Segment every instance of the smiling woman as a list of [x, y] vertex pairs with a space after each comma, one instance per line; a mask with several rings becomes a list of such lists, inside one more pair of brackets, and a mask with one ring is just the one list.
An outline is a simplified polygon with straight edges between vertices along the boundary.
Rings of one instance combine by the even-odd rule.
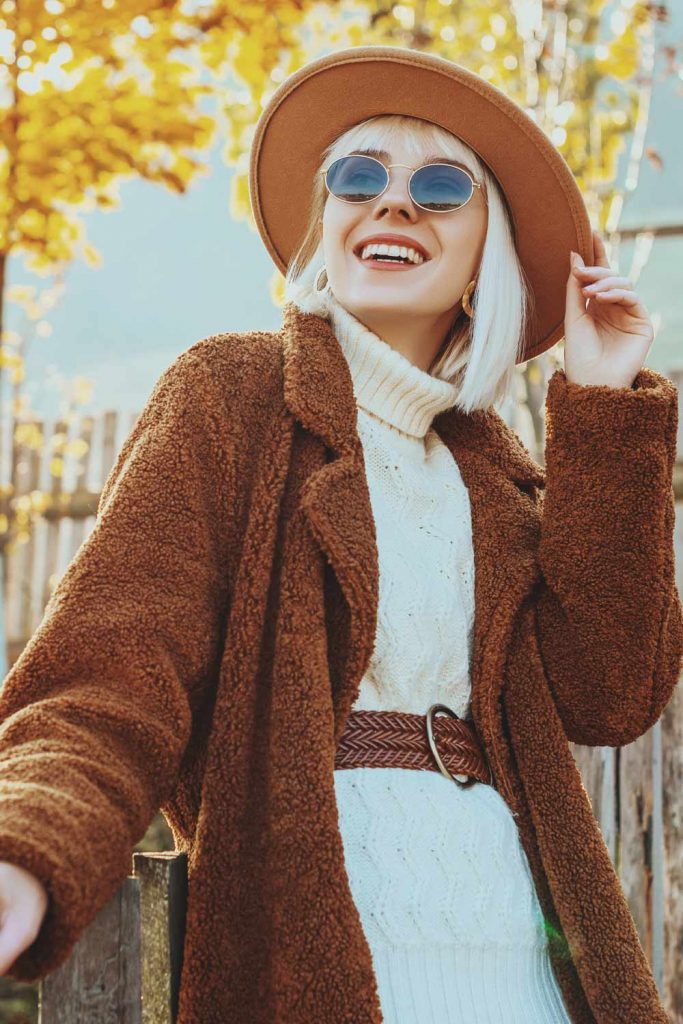
[[[280, 331], [227, 331], [198, 340], [164, 372], [127, 438], [101, 492], [96, 524], [56, 587], [40, 624], [0, 687], [0, 969], [25, 982], [53, 973], [130, 872], [130, 855], [160, 806], [189, 867], [177, 1024], [555, 1024], [670, 1023], [569, 744], [624, 746], [651, 729], [675, 692], [683, 657], [683, 609], [675, 586], [673, 477], [678, 391], [664, 376], [633, 364], [647, 333], [632, 345], [617, 319], [611, 341], [584, 319], [579, 282], [597, 256], [604, 296], [616, 285], [602, 249], [590, 247], [590, 221], [572, 173], [541, 128], [506, 95], [467, 69], [431, 53], [369, 45], [326, 54], [282, 81], [265, 107], [254, 134], [249, 180], [256, 224], [292, 295], [323, 316], [286, 304]], [[488, 402], [514, 369], [527, 301], [521, 261], [537, 310], [519, 361], [549, 349], [565, 325], [576, 371], [598, 343], [624, 350], [616, 385], [575, 383], [559, 370], [548, 383], [545, 470]], [[570, 250], [585, 259], [570, 275]], [[474, 317], [464, 297], [476, 285]]]
[[[534, 300], [515, 247], [512, 223], [506, 200], [490, 170], [462, 140], [436, 124], [407, 115], [389, 114], [363, 120], [340, 135], [325, 149], [314, 181], [308, 225], [298, 250], [289, 263], [285, 281], [285, 298], [303, 311], [329, 317], [334, 307], [342, 306], [414, 364], [454, 386], [458, 406], [465, 412], [501, 404], [509, 396]], [[430, 189], [442, 199], [446, 190], [470, 198], [451, 208], [428, 209], [420, 200], [430, 197]], [[366, 250], [370, 243], [399, 246], [395, 256], [410, 247], [425, 259], [390, 264], [391, 249]], [[461, 169], [450, 181], [445, 171], [451, 167]], [[366, 163], [353, 166], [346, 159], [355, 156]], [[322, 291], [317, 288], [326, 275], [327, 284]], [[353, 188], [355, 202], [347, 201]]]
[[[380, 115], [356, 125], [327, 147], [317, 179], [307, 235], [287, 274], [286, 295], [299, 309], [328, 318], [348, 364], [357, 408], [356, 418], [376, 533], [380, 573], [375, 644], [350, 714], [348, 742], [361, 748], [397, 715], [407, 729], [444, 700], [461, 724], [470, 720], [475, 568], [470, 497], [458, 464], [432, 424], [437, 415], [457, 405], [482, 409], [507, 392], [519, 354], [528, 298], [504, 200], [492, 175], [468, 146], [439, 126], [405, 115]], [[385, 1024], [472, 1024], [477, 1021], [513, 1024], [570, 1024], [551, 966], [542, 911], [515, 821], [502, 795], [489, 785], [460, 786], [414, 763], [335, 763], [334, 784], [346, 871], [370, 950]], [[481, 763], [477, 780], [491, 782], [485, 763]], [[474, 308], [468, 313], [467, 292], [476, 286]], [[353, 731], [368, 723], [366, 737]]]

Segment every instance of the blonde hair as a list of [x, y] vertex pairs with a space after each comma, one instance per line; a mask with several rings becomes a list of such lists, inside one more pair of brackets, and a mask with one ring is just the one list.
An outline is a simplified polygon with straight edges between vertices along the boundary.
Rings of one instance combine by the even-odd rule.
[[[514, 393], [516, 363], [520, 356], [534, 299], [515, 248], [512, 225], [505, 197], [487, 167], [463, 141], [434, 123], [407, 115], [379, 115], [358, 123], [336, 138], [323, 152], [319, 170], [326, 168], [333, 160], [355, 149], [370, 148], [390, 149], [397, 136], [406, 141], [411, 163], [417, 164], [428, 150], [461, 161], [483, 185], [488, 206], [488, 226], [475, 289], [470, 298], [473, 314], [472, 319], [460, 309], [429, 372], [457, 386], [457, 404], [465, 413], [502, 404]], [[337, 301], [328, 288], [323, 295], [315, 291], [314, 282], [324, 262], [320, 222], [328, 195], [322, 173], [316, 173], [310, 204], [308, 225], [299, 248], [288, 264], [284, 288], [285, 301], [294, 303], [300, 310], [329, 318], [331, 304]]]

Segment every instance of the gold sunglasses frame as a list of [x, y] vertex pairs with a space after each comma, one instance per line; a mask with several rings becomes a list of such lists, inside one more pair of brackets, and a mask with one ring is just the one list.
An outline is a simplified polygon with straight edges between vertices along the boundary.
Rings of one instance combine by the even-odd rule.
[[323, 176], [326, 190], [332, 197], [349, 205], [363, 205], [369, 202], [374, 202], [382, 196], [390, 184], [390, 178], [389, 169], [396, 166], [406, 168], [412, 171], [408, 181], [408, 191], [412, 202], [420, 208], [430, 213], [453, 213], [458, 212], [468, 204], [475, 194], [474, 189], [479, 188], [486, 204], [488, 205], [485, 191], [480, 183], [475, 180], [465, 168], [457, 168], [469, 177], [473, 187], [470, 197], [461, 205], [451, 210], [432, 210], [417, 202], [410, 191], [410, 184], [415, 173], [424, 167], [439, 166], [447, 166], [453, 168], [453, 164], [438, 162], [421, 165], [415, 168], [399, 163], [393, 163], [386, 165], [379, 159], [365, 154], [348, 154], [349, 159], [352, 156], [360, 156], [364, 159], [371, 160], [379, 164], [387, 173], [387, 183], [379, 194], [367, 200], [354, 201], [343, 199], [332, 192], [328, 185], [326, 176], [330, 168], [339, 160], [348, 157], [337, 157], [328, 168], [320, 171]]

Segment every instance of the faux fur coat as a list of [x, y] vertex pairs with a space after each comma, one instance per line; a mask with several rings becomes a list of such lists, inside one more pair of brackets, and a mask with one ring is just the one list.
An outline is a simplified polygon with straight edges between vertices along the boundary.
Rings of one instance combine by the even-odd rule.
[[[333, 781], [334, 753], [373, 648], [378, 596], [377, 547], [350, 372], [329, 322], [287, 304], [279, 331], [225, 333], [203, 338], [180, 355], [160, 377], [106, 479], [95, 525], [60, 579], [39, 625], [0, 690], [0, 857], [35, 872], [49, 891], [48, 911], [38, 936], [7, 972], [17, 980], [34, 981], [64, 962], [82, 932], [131, 871], [131, 852], [160, 806], [189, 865], [188, 909], [178, 1024], [378, 1024], [382, 1021], [370, 954], [346, 875]], [[631, 389], [575, 385], [559, 369], [548, 382], [545, 472], [496, 412], [442, 411], [432, 424], [456, 458], [471, 499], [476, 570], [472, 713], [500, 791], [516, 818], [544, 914], [553, 966], [574, 1024], [668, 1024], [654, 981], [568, 743], [621, 746], [644, 734], [660, 717], [680, 676], [683, 641], [681, 605], [674, 581], [672, 480], [677, 422], [677, 391], [670, 379], [642, 368]]]

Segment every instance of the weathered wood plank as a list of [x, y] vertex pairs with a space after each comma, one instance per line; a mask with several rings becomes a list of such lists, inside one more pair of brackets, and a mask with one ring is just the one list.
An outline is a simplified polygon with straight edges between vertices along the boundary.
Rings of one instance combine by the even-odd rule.
[[652, 871], [653, 852], [652, 729], [634, 742], [623, 747], [618, 751], [620, 763], [619, 780], [620, 814], [619, 819], [620, 853], [618, 866], [621, 883], [640, 936], [641, 943], [648, 958], [652, 963], [653, 942]]
[[187, 893], [187, 855], [172, 851], [166, 852], [134, 854], [135, 873], [140, 884], [142, 974], [142, 1024], [174, 1024], [177, 1014], [184, 941]]
[[[60, 535], [61, 521], [57, 519], [47, 519], [46, 536], [44, 555], [44, 566], [43, 573], [45, 589], [41, 599], [41, 603], [44, 608], [51, 595], [50, 580], [56, 580], [61, 574], [60, 557]], [[50, 472], [49, 478], [50, 482], [49, 490], [52, 501], [53, 508], [59, 508], [64, 498], [63, 477], [61, 472], [55, 474]], [[47, 442], [44, 456], [48, 461], [48, 468], [52, 459], [60, 454], [60, 449], [54, 452], [52, 443], [55, 438], [68, 433], [68, 423], [64, 420], [57, 420], [54, 425], [54, 432]]]
[[[664, 844], [664, 938], [663, 1001], [674, 1024], [683, 1024], [683, 971], [681, 967], [681, 952], [683, 948], [683, 761], [681, 754], [683, 747], [683, 687], [680, 682], [661, 719], [662, 741], [662, 804]], [[683, 595], [683, 503], [677, 506], [675, 541], [677, 586], [679, 593]], [[679, 386], [683, 389], [683, 379]]]
[[653, 935], [652, 958], [651, 962], [654, 976], [660, 994], [664, 993], [664, 953], [666, 908], [665, 895], [664, 840], [662, 765], [662, 720], [660, 719], [652, 729], [652, 780], [653, 802], [652, 853], [652, 919]]
[[187, 855], [171, 852], [136, 852], [133, 856], [134, 874], [128, 877], [112, 899], [102, 910], [80, 938], [67, 962], [40, 982], [40, 1024], [174, 1024], [177, 1014], [185, 928], [187, 881]]
[[130, 875], [114, 896], [84, 932], [66, 963], [40, 982], [39, 1024], [141, 1024], [141, 977], [139, 881]]
[[[95, 424], [95, 418], [91, 415], [80, 417], [78, 438], [87, 446], [82, 455], [75, 457], [74, 482], [72, 494], [81, 494], [87, 491], [89, 476], [92, 470], [93, 460], [93, 436]], [[86, 536], [86, 518], [72, 518], [71, 525], [69, 551], [71, 559]]]
[[592, 747], [575, 744], [570, 744], [574, 758], [581, 773], [583, 783], [589, 797], [595, 818], [599, 825], [613, 864], [617, 862], [618, 827], [615, 794], [616, 786], [616, 751], [609, 747]]

